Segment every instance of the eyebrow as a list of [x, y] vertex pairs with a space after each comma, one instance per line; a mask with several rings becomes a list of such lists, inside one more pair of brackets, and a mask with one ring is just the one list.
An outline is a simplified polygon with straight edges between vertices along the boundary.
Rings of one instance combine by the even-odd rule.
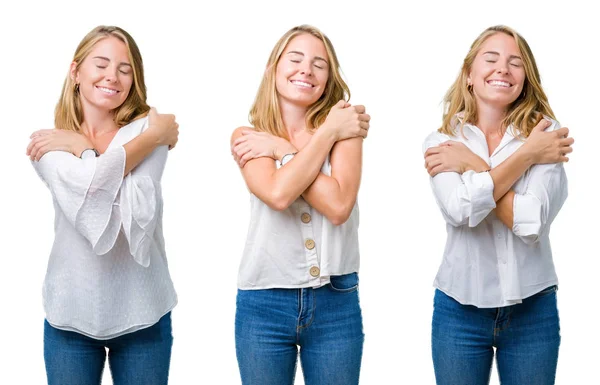
[[[95, 59], [99, 59], [104, 60], [110, 62], [110, 59], [106, 57], [98, 56], [96, 56], [92, 58]], [[131, 67], [131, 64], [124, 62], [122, 62], [118, 65], [123, 65]]]
[[[509, 60], [516, 59], [522, 60], [522, 58], [520, 56], [516, 55], [510, 55], [509, 58]], [[491, 54], [499, 56], [500, 54], [498, 52], [492, 51], [487, 51], [483, 53], [484, 55], [487, 54]]]
[[[304, 53], [303, 53], [299, 51], [290, 51], [286, 54], [295, 54], [303, 56], [305, 56]], [[314, 60], [319, 60], [323, 61], [328, 64], [328, 61], [325, 59], [319, 56], [315, 56]]]

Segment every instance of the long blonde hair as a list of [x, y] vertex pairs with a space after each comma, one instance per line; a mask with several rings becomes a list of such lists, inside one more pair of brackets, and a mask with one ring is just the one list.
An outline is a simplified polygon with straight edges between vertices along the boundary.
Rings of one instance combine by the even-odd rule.
[[291, 29], [280, 38], [271, 52], [264, 75], [249, 115], [250, 124], [257, 130], [288, 139], [288, 134], [282, 120], [275, 80], [277, 65], [286, 46], [295, 37], [302, 34], [310, 34], [323, 42], [329, 59], [329, 73], [327, 83], [321, 97], [313, 104], [309, 108], [306, 115], [306, 123], [308, 127], [314, 130], [324, 122], [331, 108], [340, 100], [348, 101], [350, 97], [350, 90], [341, 75], [338, 60], [332, 44], [328, 37], [317, 28], [307, 25], [301, 25]]
[[[138, 47], [133, 38], [124, 30], [115, 26], [98, 26], [88, 33], [79, 44], [72, 59], [76, 63], [76, 72], [80, 67], [83, 61], [90, 53], [97, 42], [108, 37], [114, 37], [120, 40], [126, 45], [133, 75], [133, 85], [124, 103], [114, 110], [114, 120], [117, 126], [121, 127], [146, 114], [150, 108], [146, 102], [146, 88], [145, 84], [142, 58]], [[60, 98], [55, 109], [55, 128], [79, 132], [83, 121], [83, 112], [79, 94], [79, 89], [69, 72], [65, 80]]]
[[542, 88], [539, 72], [533, 55], [529, 46], [525, 39], [514, 30], [508, 27], [500, 25], [488, 28], [478, 36], [471, 46], [470, 50], [464, 60], [459, 76], [450, 88], [444, 98], [444, 108], [443, 123], [439, 132], [449, 135], [456, 135], [457, 116], [460, 112], [460, 134], [465, 123], [475, 124], [478, 118], [476, 102], [471, 88], [468, 87], [467, 81], [472, 65], [481, 46], [489, 37], [497, 33], [503, 33], [513, 37], [521, 53], [525, 74], [525, 80], [522, 92], [516, 100], [509, 106], [506, 116], [502, 122], [502, 130], [512, 125], [513, 133], [516, 137], [519, 132], [522, 137], [527, 138], [537, 123], [545, 116], [555, 119], [546, 95]]

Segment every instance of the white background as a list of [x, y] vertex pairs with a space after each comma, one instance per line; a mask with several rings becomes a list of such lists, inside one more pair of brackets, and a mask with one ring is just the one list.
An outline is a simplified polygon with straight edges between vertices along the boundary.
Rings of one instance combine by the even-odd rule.
[[[365, 104], [372, 117], [371, 134], [365, 143], [364, 172], [359, 198], [361, 210], [361, 298], [366, 336], [361, 384], [434, 384], [430, 339], [433, 290], [432, 283], [441, 259], [445, 237], [444, 223], [431, 193], [421, 154], [421, 141], [441, 123], [441, 99], [455, 78], [472, 41], [488, 26], [506, 23], [527, 38], [537, 60], [546, 92], [559, 121], [570, 128], [576, 142], [567, 170], [570, 196], [552, 228], [552, 247], [560, 281], [559, 300], [562, 340], [557, 378], [557, 384], [596, 384], [599, 338], [596, 315], [599, 271], [597, 181], [598, 169], [600, 65], [598, 15], [586, 2], [511, 1], [491, 2], [365, 2], [269, 1], [185, 3], [172, 0], [158, 3], [105, 1], [93, 2], [5, 2], [0, 13], [0, 101], [2, 133], [0, 199], [1, 203], [0, 324], [1, 341], [0, 384], [45, 384], [41, 287], [53, 238], [53, 213], [50, 194], [36, 175], [24, 153], [32, 130], [53, 127], [53, 110], [75, 48], [86, 33], [98, 24], [117, 24], [133, 34], [144, 57], [149, 102], [163, 112], [176, 112], [181, 131], [178, 147], [171, 152], [163, 182], [165, 204], [164, 223], [170, 269], [180, 299], [173, 313], [174, 341], [170, 379], [172, 384], [239, 384], [233, 333], [237, 271], [249, 218], [248, 192], [228, 150], [231, 130], [245, 124], [270, 51], [283, 32], [303, 22], [318, 26], [331, 38], [353, 95], [351, 102]], [[111, 384], [107, 369], [104, 384]], [[498, 382], [494, 371], [491, 383]]]

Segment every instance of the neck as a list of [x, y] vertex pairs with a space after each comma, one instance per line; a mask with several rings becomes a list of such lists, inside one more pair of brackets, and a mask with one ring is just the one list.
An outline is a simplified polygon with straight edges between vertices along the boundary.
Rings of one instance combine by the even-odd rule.
[[307, 108], [293, 104], [281, 98], [280, 97], [279, 102], [283, 124], [291, 138], [307, 129], [306, 122], [306, 118]]
[[117, 130], [119, 128], [114, 121], [114, 112], [109, 110], [96, 108], [96, 107], [89, 105], [82, 100], [83, 122], [81, 125], [82, 132], [87, 136], [92, 139], [103, 134]]
[[481, 102], [477, 102], [477, 120], [476, 125], [486, 136], [490, 135], [499, 134], [503, 135], [506, 128], [502, 126], [502, 122], [506, 115], [506, 108], [491, 105]]

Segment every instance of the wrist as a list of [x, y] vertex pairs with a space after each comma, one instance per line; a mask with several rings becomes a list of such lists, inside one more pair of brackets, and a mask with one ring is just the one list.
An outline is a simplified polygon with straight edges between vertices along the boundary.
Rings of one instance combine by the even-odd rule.
[[281, 161], [283, 157], [287, 154], [293, 153], [297, 153], [298, 150], [286, 140], [285, 139], [281, 139], [277, 144], [273, 150], [273, 158], [276, 160]]
[[82, 153], [87, 150], [90, 149], [96, 151], [93, 144], [88, 141], [86, 143], [82, 143], [76, 144], [71, 147], [70, 152], [75, 156], [81, 158]]
[[146, 143], [153, 148], [155, 148], [163, 144], [163, 141], [160, 135], [152, 129], [147, 129], [147, 130], [143, 132], [139, 137], [144, 138]]
[[283, 155], [280, 162], [281, 164], [281, 166], [283, 166], [293, 158], [297, 153], [298, 152], [293, 152], [295, 153], [291, 153], [285, 154]]
[[337, 135], [332, 128], [325, 123], [323, 125], [319, 127], [313, 135], [313, 138], [318, 140], [322, 140], [326, 142], [331, 144], [332, 147], [334, 143], [338, 141], [338, 137]]
[[471, 169], [476, 172], [479, 173], [485, 172], [489, 172], [491, 169], [490, 165], [489, 165], [484, 161], [482, 159], [478, 159], [480, 160], [474, 165], [473, 165]]
[[84, 157], [96, 157], [100, 156], [99, 152], [94, 148], [92, 147], [90, 147], [85, 149], [80, 153], [79, 158], [84, 159]]
[[529, 146], [526, 141], [518, 150], [515, 154], [518, 158], [518, 161], [523, 163], [528, 168], [533, 165], [537, 162], [536, 158], [536, 154], [535, 151], [531, 151]]

